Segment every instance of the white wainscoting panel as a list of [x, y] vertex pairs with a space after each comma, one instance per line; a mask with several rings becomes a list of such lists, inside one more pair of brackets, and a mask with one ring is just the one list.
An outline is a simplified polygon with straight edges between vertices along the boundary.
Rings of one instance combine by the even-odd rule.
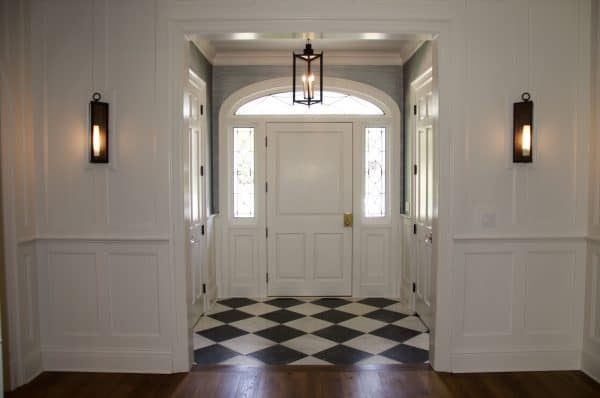
[[578, 369], [580, 363], [583, 314], [583, 301], [585, 254], [585, 244], [582, 239], [547, 240], [474, 239], [456, 241], [456, 275], [454, 289], [454, 310], [456, 314], [453, 329], [454, 346], [452, 359], [454, 371], [481, 371]]
[[360, 274], [360, 291], [354, 295], [363, 297], [387, 295], [395, 295], [390, 291], [391, 247], [391, 227], [372, 227], [363, 225], [358, 232], [361, 234], [360, 245], [360, 262], [359, 266]]
[[170, 372], [172, 368], [171, 353], [171, 336], [173, 332], [172, 296], [172, 287], [168, 259], [168, 241], [94, 241], [47, 240], [36, 242], [39, 246], [40, 274], [39, 281], [42, 328], [42, 347], [44, 370]]
[[600, 383], [600, 242], [591, 240], [588, 244], [587, 257], [585, 309], [585, 319], [583, 339], [582, 367], [585, 372]]
[[229, 247], [227, 255], [229, 259], [228, 263], [230, 268], [229, 273], [229, 296], [254, 297], [259, 296], [259, 272], [261, 268], [259, 265], [259, 244], [264, 244], [264, 242], [258, 238], [258, 234], [255, 228], [230, 228], [228, 231], [228, 238], [226, 243]]

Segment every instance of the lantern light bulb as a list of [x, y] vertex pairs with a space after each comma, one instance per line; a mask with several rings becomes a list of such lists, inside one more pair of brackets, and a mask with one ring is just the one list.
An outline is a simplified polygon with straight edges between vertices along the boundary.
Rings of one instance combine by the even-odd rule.
[[93, 153], [94, 157], [99, 157], [101, 152], [101, 145], [100, 130], [99, 125], [95, 124], [93, 125], [92, 138], [92, 145]]
[[522, 155], [527, 157], [530, 156], [531, 152], [531, 125], [527, 124], [523, 126], [522, 135]]

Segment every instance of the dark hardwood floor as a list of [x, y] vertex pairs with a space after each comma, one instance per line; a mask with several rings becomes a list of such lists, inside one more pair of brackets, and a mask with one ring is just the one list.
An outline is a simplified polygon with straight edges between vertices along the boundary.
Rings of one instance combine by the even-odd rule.
[[217, 366], [196, 368], [191, 373], [170, 375], [86, 373], [73, 373], [51, 372], [42, 374], [31, 383], [6, 396], [10, 398], [37, 397], [52, 398], [141, 397], [145, 398], [166, 397], [173, 398], [196, 397], [286, 397], [321, 397], [325, 398], [340, 397], [392, 397], [396, 398], [455, 397], [465, 398], [476, 397], [542, 397], [546, 398], [561, 397], [600, 397], [600, 385], [582, 373], [573, 371], [553, 372], [458, 374], [436, 373], [424, 366], [381, 365], [360, 367], [326, 366], [267, 366], [258, 368]]

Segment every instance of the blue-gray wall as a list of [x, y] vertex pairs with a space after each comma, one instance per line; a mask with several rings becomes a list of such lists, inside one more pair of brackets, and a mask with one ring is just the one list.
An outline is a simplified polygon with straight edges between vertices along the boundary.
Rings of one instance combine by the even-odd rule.
[[191, 41], [189, 44], [189, 56], [190, 68], [206, 83], [207, 97], [205, 107], [205, 111], [207, 116], [208, 130], [211, 134], [209, 134], [209, 144], [210, 148], [208, 173], [212, 187], [210, 187], [211, 197], [211, 202], [209, 205], [212, 213], [216, 212], [215, 205], [217, 203], [217, 189], [213, 189], [218, 179], [218, 174], [214, 171], [217, 170], [215, 163], [217, 159], [213, 154], [216, 153], [214, 145], [216, 144], [212, 137], [212, 119], [213, 100], [211, 95], [213, 88], [213, 66]]
[[[408, 144], [410, 141], [408, 135], [410, 128], [409, 124], [410, 120], [410, 113], [413, 112], [410, 95], [410, 84], [432, 66], [433, 60], [433, 49], [431, 41], [425, 41], [413, 55], [403, 64], [403, 113], [403, 144], [403, 150], [404, 162], [402, 188], [402, 202], [404, 205], [406, 196], [408, 194], [407, 183], [410, 179], [410, 174], [412, 167], [408, 163], [409, 159], [408, 152], [409, 151]], [[407, 213], [409, 209], [404, 208], [404, 212]]]
[[[214, 162], [212, 163], [213, 169], [213, 209], [218, 213], [218, 189], [216, 177], [218, 173], [218, 127], [218, 117], [221, 105], [229, 95], [250, 84], [270, 79], [282, 77], [291, 77], [291, 66], [214, 66], [212, 70], [213, 74], [212, 97], [212, 151]], [[326, 76], [351, 80], [371, 85], [387, 93], [397, 102], [401, 111], [403, 107], [403, 71], [402, 66], [325, 66], [324, 72]]]

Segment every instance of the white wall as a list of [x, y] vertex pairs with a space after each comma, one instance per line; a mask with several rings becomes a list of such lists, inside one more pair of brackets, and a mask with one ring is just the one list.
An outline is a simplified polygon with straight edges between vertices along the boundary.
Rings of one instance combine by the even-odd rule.
[[592, 109], [590, 147], [590, 172], [589, 181], [590, 185], [588, 215], [588, 227], [589, 235], [587, 255], [585, 322], [583, 336], [583, 370], [600, 382], [600, 24], [600, 3], [596, 0], [593, 4], [592, 17], [592, 85], [591, 108]]
[[[438, 309], [445, 319], [455, 319], [444, 343], [451, 355], [441, 368], [449, 370], [494, 370], [578, 368], [583, 336], [583, 293], [588, 192], [589, 56], [590, 0], [422, 0], [362, 2], [354, 1], [313, 1], [89, 0], [31, 1], [31, 9], [2, 0], [2, 64], [2, 93], [10, 89], [12, 101], [2, 101], [2, 150], [6, 249], [15, 296], [22, 299], [10, 316], [12, 333], [27, 337], [16, 341], [20, 383], [40, 370], [39, 351], [46, 369], [171, 371], [176, 356], [172, 353], [186, 343], [176, 338], [174, 316], [182, 310], [175, 306], [173, 242], [171, 235], [169, 160], [169, 133], [163, 105], [168, 103], [168, 34], [175, 19], [211, 22], [237, 17], [258, 20], [272, 32], [298, 26], [318, 30], [371, 30], [394, 18], [406, 20], [406, 28], [422, 29], [447, 20], [440, 44], [448, 68], [440, 71], [442, 179], [441, 212], [451, 215], [443, 221], [445, 264], [438, 286]], [[93, 91], [100, 91], [111, 104], [111, 166], [90, 166], [86, 160], [87, 106]], [[515, 166], [510, 159], [512, 104], [527, 89], [535, 102], [534, 164]], [[37, 325], [41, 319], [41, 345]]]

